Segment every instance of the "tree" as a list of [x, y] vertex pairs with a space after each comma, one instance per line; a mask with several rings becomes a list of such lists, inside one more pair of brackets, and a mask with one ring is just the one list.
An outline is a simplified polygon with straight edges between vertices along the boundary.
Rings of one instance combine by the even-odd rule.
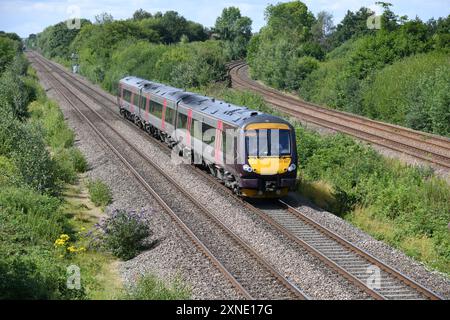
[[22, 41], [21, 37], [15, 33], [5, 33], [4, 31], [0, 31], [0, 36], [6, 37], [10, 39], [18, 42], [21, 43]]
[[12, 40], [9, 38], [0, 36], [0, 74], [5, 70], [8, 65], [12, 62], [16, 54], [19, 49], [19, 45], [17, 41]]
[[330, 38], [332, 49], [337, 47], [346, 41], [354, 37], [357, 37], [368, 34], [372, 34], [375, 32], [367, 28], [367, 19], [375, 13], [368, 8], [362, 7], [355, 13], [349, 10], [347, 12], [342, 21], [337, 26], [335, 31]]
[[[312, 29], [314, 25], [319, 25], [314, 16], [308, 9], [306, 5], [298, 0], [286, 3], [280, 3], [276, 5], [270, 5], [266, 8], [265, 15], [267, 22], [267, 26], [263, 27], [259, 35], [253, 38], [249, 46], [248, 59], [251, 69], [252, 75], [278, 88], [295, 90], [299, 88], [301, 81], [311, 72], [317, 68], [317, 61], [324, 58], [325, 53], [318, 42], [314, 41]], [[329, 27], [329, 18], [324, 16], [323, 25], [319, 27], [321, 33], [329, 31], [324, 29]]]
[[133, 20], [137, 21], [145, 19], [152, 18], [152, 14], [146, 11], [141, 8], [141, 9], [135, 11], [133, 15]]
[[291, 1], [293, 2], [281, 3], [274, 5], [269, 5], [265, 11], [265, 17], [267, 21], [268, 28], [275, 34], [284, 34], [287, 36], [292, 36], [294, 41], [297, 39], [301, 41], [307, 38], [310, 32], [311, 28], [315, 21], [314, 15], [310, 12], [305, 4], [300, 1]]
[[394, 12], [389, 8], [392, 7], [392, 4], [387, 2], [382, 2], [380, 1], [375, 3], [383, 8], [383, 13], [381, 19], [381, 26], [383, 30], [391, 31], [395, 30], [398, 26], [399, 17], [396, 14], [395, 16]]
[[230, 7], [228, 8], [224, 8], [221, 15], [216, 20], [214, 28], [214, 33], [221, 39], [225, 41], [226, 45], [227, 55], [232, 59], [241, 58], [245, 56], [248, 42], [251, 36], [251, 28], [252, 20], [248, 17], [242, 16], [238, 7]]
[[114, 20], [113, 16], [109, 13], [104, 12], [97, 15], [95, 17], [96, 24], [100, 24], [98, 25], [109, 23], [114, 21]]
[[239, 8], [235, 7], [230, 7], [228, 8], [224, 8], [221, 15], [216, 20], [214, 28], [214, 32], [223, 40], [230, 41], [236, 40], [235, 39], [240, 36], [247, 39], [251, 38], [251, 28], [252, 20], [248, 17], [242, 16]]
[[311, 30], [313, 41], [317, 43], [321, 46], [323, 50], [327, 51], [331, 48], [330, 41], [330, 36], [335, 29], [333, 22], [333, 18], [332, 14], [325, 11], [320, 11], [317, 15], [316, 21], [312, 27]]

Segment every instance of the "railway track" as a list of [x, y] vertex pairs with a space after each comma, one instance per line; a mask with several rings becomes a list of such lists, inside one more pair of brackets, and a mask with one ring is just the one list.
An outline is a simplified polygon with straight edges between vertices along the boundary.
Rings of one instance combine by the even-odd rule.
[[[257, 252], [225, 225], [211, 212], [185, 190], [160, 167], [125, 138], [96, 110], [91, 107], [72, 90], [54, 73], [48, 63], [38, 56], [30, 54], [29, 58], [43, 69], [39, 70], [46, 73], [52, 78], [51, 83], [53, 87], [70, 105], [80, 118], [88, 124], [99, 138], [104, 142], [152, 197], [160, 204], [170, 217], [213, 264], [237, 290], [242, 297], [249, 299], [307, 299], [306, 295], [272, 266]], [[105, 118], [112, 120], [110, 116]]]
[[284, 113], [304, 121], [312, 123], [321, 127], [344, 133], [373, 144], [406, 154], [415, 158], [438, 166], [446, 169], [450, 169], [450, 139], [425, 133], [402, 127], [373, 120], [352, 114], [329, 109], [305, 102], [267, 87], [253, 80], [248, 77], [248, 66], [243, 62], [235, 62], [228, 65], [233, 87], [243, 90], [251, 90], [259, 93], [264, 97], [265, 101], [274, 106]]
[[[260, 218], [265, 221], [283, 235], [305, 249], [332, 269], [375, 299], [442, 299], [439, 296], [390, 266], [344, 239], [324, 226], [316, 222], [282, 200], [268, 203], [249, 203], [237, 197], [227, 188], [211, 175], [195, 167], [198, 172], [231, 197], [240, 202]], [[111, 97], [92, 88], [76, 78], [61, 67], [49, 62], [45, 61], [49, 66], [60, 69], [67, 81], [78, 82], [74, 85], [81, 90], [93, 100], [99, 104], [111, 103], [115, 107], [114, 101]], [[154, 139], [150, 140], [157, 142], [163, 152], [170, 152], [169, 147]], [[380, 283], [371, 283], [368, 279], [378, 272]], [[105, 108], [117, 117], [121, 117], [110, 108]], [[103, 97], [103, 101], [98, 99], [97, 94]], [[150, 137], [139, 130], [146, 138]], [[136, 127], [128, 122], [131, 127]]]

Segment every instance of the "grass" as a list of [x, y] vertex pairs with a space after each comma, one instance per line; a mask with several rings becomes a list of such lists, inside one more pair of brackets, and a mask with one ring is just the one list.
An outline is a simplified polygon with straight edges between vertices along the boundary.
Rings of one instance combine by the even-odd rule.
[[93, 181], [89, 181], [87, 185], [91, 201], [97, 206], [105, 207], [112, 202], [112, 194], [108, 186], [103, 182], [99, 180], [91, 180]]
[[329, 183], [322, 181], [307, 181], [303, 180], [299, 182], [298, 189], [300, 194], [313, 201], [315, 204], [324, 209], [331, 210], [336, 204], [336, 199], [333, 194], [333, 190]]
[[124, 296], [124, 299], [139, 300], [186, 300], [191, 298], [191, 289], [183, 283], [178, 275], [170, 284], [164, 281], [152, 274], [146, 274], [139, 279], [135, 287], [128, 289]]
[[[117, 268], [117, 259], [107, 252], [87, 249], [87, 251], [75, 254], [71, 259], [71, 263], [79, 266], [81, 273], [81, 280], [85, 287], [86, 293], [88, 298], [98, 300], [115, 299], [119, 298], [123, 288], [121, 280]], [[89, 241], [84, 235], [87, 230], [91, 230], [98, 221], [104, 214], [101, 209], [91, 202], [87, 189], [87, 179], [83, 177], [75, 184], [71, 185], [67, 185], [63, 195], [65, 202], [63, 208], [65, 213], [68, 217], [73, 230], [76, 230], [76, 241], [72, 243], [76, 248], [83, 247], [88, 247]]]

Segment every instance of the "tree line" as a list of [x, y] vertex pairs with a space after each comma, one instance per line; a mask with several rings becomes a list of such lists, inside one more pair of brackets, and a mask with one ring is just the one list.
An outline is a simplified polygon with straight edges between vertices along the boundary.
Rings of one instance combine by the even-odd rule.
[[369, 28], [368, 21], [375, 13], [364, 7], [355, 12], [348, 11], [343, 20], [334, 28], [331, 13], [321, 12], [315, 16], [300, 0], [268, 6], [265, 13], [267, 23], [260, 32], [252, 37], [248, 47], [248, 60], [252, 77], [279, 89], [294, 91], [304, 99], [330, 107], [409, 127], [442, 135], [450, 135], [450, 108], [449, 83], [450, 66], [448, 56], [450, 45], [450, 16], [423, 22], [419, 18], [409, 19], [405, 16], [399, 16], [392, 11], [390, 3], [378, 2], [383, 10], [377, 28]]

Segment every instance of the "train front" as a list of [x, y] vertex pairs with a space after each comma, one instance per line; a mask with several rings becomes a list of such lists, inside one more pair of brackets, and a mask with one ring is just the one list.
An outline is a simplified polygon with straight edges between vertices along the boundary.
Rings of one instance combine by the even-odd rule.
[[241, 152], [243, 152], [242, 163], [240, 178], [240, 191], [242, 196], [252, 198], [278, 198], [286, 195], [290, 189], [294, 188], [296, 184], [297, 168], [297, 154], [295, 132], [294, 128], [287, 122], [277, 117], [264, 115], [253, 118], [251, 123], [245, 124], [241, 136]]

